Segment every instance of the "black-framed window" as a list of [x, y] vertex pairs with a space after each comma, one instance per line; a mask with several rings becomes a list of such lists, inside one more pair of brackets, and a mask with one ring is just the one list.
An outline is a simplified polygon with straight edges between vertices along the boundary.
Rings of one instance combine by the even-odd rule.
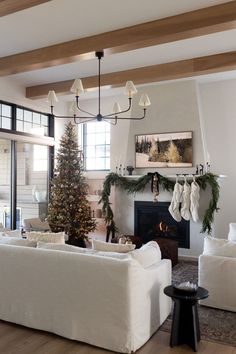
[[48, 115], [30, 110], [28, 109], [17, 107], [16, 110], [16, 130], [18, 131], [25, 132], [33, 134], [48, 136], [49, 134], [49, 119]]
[[12, 128], [12, 106], [8, 104], [2, 103], [0, 103], [0, 128], [7, 129], [11, 130]]
[[54, 121], [53, 117], [49, 114], [31, 109], [26, 107], [3, 101], [0, 100], [0, 129], [16, 131], [21, 133], [25, 133], [44, 136], [54, 137]]
[[90, 123], [84, 124], [83, 129], [83, 144], [84, 160], [85, 170], [89, 171], [98, 170], [110, 170], [110, 124], [105, 122], [94, 122]]

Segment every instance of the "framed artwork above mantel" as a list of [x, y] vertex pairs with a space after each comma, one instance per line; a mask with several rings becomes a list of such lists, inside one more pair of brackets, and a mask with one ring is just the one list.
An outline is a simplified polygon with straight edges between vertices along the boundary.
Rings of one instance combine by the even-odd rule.
[[135, 168], [143, 168], [180, 167], [193, 167], [193, 158], [192, 137], [193, 133], [190, 131], [185, 132], [159, 133], [150, 134], [135, 135]]

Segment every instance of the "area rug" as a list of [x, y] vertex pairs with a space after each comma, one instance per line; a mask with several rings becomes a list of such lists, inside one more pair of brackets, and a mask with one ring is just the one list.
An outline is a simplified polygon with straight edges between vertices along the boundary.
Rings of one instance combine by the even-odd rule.
[[[234, 346], [236, 347], [236, 313], [227, 311], [210, 308], [209, 307], [199, 306], [199, 317], [201, 333], [201, 339], [208, 341], [217, 342], [223, 344]], [[173, 268], [173, 284], [182, 282], [188, 280], [197, 283], [198, 279], [198, 269], [197, 262], [181, 262]], [[170, 332], [171, 328], [171, 314], [161, 327], [160, 330]]]

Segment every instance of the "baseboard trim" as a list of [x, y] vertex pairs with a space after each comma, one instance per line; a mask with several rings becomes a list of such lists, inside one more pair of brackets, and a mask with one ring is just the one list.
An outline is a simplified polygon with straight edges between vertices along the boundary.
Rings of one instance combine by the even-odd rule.
[[179, 260], [188, 261], [198, 261], [198, 256], [191, 256], [183, 255], [179, 255]]

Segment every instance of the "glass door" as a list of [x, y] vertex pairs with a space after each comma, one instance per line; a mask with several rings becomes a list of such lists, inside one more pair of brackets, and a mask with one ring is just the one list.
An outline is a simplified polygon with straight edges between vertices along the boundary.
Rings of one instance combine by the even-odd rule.
[[47, 146], [18, 142], [16, 146], [17, 176], [17, 206], [16, 208], [17, 212], [16, 217], [17, 230], [21, 227], [24, 219], [39, 218], [43, 221], [47, 215], [48, 197], [48, 170], [49, 166], [48, 159], [49, 154]]
[[10, 140], [0, 139], [0, 228], [4, 227], [5, 228], [11, 228], [11, 212], [10, 214], [11, 206], [11, 144]]

